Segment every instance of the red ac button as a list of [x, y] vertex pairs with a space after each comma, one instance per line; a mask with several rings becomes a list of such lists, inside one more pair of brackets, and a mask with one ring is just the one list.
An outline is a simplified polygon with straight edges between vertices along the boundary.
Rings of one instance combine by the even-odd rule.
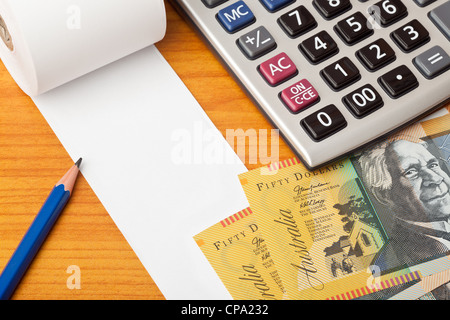
[[260, 72], [270, 85], [274, 86], [284, 81], [293, 76], [297, 73], [297, 69], [295, 65], [285, 52], [283, 52], [268, 60], [262, 63], [259, 67]]

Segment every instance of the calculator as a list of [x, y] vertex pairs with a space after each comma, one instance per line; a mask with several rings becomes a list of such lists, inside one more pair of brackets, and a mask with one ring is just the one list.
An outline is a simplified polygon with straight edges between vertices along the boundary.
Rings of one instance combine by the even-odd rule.
[[294, 152], [310, 170], [336, 160], [411, 123], [448, 102], [450, 95], [450, 1], [444, 0], [255, 0], [172, 0], [173, 4], [195, 27], [250, 97], [271, 122]]

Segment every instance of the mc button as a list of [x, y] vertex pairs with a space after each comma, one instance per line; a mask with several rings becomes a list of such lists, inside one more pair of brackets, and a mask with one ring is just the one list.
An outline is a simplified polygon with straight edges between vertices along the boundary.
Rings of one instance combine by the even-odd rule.
[[230, 33], [233, 33], [243, 28], [252, 23], [256, 20], [254, 15], [252, 12], [244, 2], [245, 1], [239, 1], [219, 11], [217, 15], [217, 18], [225, 29]]

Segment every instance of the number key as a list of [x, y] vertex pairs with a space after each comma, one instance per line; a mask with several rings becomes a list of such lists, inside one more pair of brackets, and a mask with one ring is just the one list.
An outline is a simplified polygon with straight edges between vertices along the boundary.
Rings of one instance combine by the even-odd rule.
[[278, 22], [289, 36], [293, 38], [297, 37], [312, 29], [317, 26], [317, 24], [314, 18], [308, 10], [304, 6], [300, 6], [295, 9], [284, 14], [278, 19]]
[[344, 103], [347, 107], [353, 114], [356, 118], [361, 118], [367, 115], [373, 111], [379, 108], [383, 105], [383, 101], [381, 97], [371, 84], [368, 84], [352, 92], [344, 97], [343, 100]]
[[365, 17], [361, 12], [357, 12], [336, 24], [335, 29], [340, 36], [344, 39], [347, 44], [353, 44], [374, 33], [373, 32], [372, 28], [369, 28], [367, 19]]
[[322, 14], [325, 19], [331, 19], [341, 14], [351, 8], [351, 4], [349, 0], [313, 0], [313, 4], [319, 12], [320, 13]]
[[307, 39], [300, 44], [299, 48], [312, 63], [315, 64], [320, 62], [330, 57], [338, 52], [338, 48], [336, 43], [326, 31], [322, 31], [317, 34]]
[[401, 19], [407, 15], [407, 9], [403, 3], [399, 0], [383, 0], [378, 2], [372, 6], [368, 9], [370, 15], [383, 27], [385, 27]]
[[301, 121], [301, 124], [305, 130], [310, 136], [314, 141], [319, 141], [331, 135], [344, 128], [348, 124], [340, 111], [339, 111], [335, 105], [329, 105], [324, 108], [312, 114]]
[[374, 71], [382, 67], [395, 60], [395, 53], [393, 50], [384, 39], [380, 38], [374, 42], [364, 47], [356, 52], [357, 57], [362, 61], [369, 71]]
[[428, 32], [418, 20], [414, 19], [414, 20], [396, 30], [391, 33], [391, 36], [402, 50], [406, 52], [410, 52], [426, 42], [430, 39]]
[[345, 57], [323, 69], [321, 72], [322, 76], [330, 86], [333, 90], [340, 90], [354, 82], [360, 79], [360, 75], [359, 71], [349, 58]]

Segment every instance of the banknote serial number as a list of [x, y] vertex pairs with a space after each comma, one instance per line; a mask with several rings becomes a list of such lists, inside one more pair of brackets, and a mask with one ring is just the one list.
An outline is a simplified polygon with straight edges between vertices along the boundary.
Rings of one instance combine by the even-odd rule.
[[217, 307], [211, 307], [195, 306], [190, 304], [182, 308], [181, 313], [183, 315], [204, 315], [210, 317], [218, 314], [237, 315], [269, 315], [269, 306], [262, 304], [231, 304], [227, 305], [223, 308]]

